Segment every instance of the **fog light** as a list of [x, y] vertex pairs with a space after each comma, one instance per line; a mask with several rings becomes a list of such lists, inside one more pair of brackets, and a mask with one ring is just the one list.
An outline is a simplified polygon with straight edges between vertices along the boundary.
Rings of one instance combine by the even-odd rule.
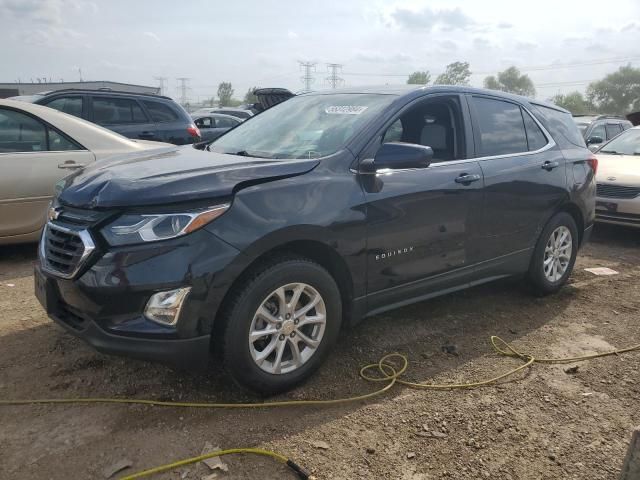
[[181, 288], [157, 293], [151, 296], [145, 308], [144, 314], [148, 319], [163, 325], [173, 326], [177, 323], [183, 303], [187, 295], [190, 291], [191, 287]]

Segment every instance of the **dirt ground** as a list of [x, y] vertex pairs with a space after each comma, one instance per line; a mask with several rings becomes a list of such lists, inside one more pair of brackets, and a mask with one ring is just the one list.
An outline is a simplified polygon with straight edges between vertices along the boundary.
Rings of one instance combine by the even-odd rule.
[[[580, 363], [576, 374], [564, 373], [572, 365], [538, 366], [499, 386], [463, 391], [417, 391], [399, 387], [377, 399], [342, 406], [244, 410], [208, 410], [116, 405], [0, 406], [0, 479], [74, 479], [105, 478], [106, 469], [125, 459], [131, 463], [128, 473], [199, 454], [206, 443], [223, 448], [258, 447], [276, 450], [306, 466], [318, 479], [602, 479], [616, 479], [634, 426], [640, 425], [640, 352]], [[570, 285], [554, 296], [541, 299], [531, 296], [520, 281], [506, 280], [411, 306], [367, 320], [344, 335], [323, 369], [305, 385], [276, 399], [329, 398], [352, 396], [375, 388], [358, 377], [359, 367], [389, 352], [404, 352], [411, 360], [408, 377], [416, 381], [459, 382], [491, 376], [518, 365], [518, 361], [495, 356], [489, 344], [489, 335], [500, 335], [525, 352], [554, 357], [599, 352], [640, 343], [640, 231], [599, 225], [590, 244], [581, 252]], [[230, 383], [214, 366], [210, 375], [179, 373], [158, 365], [98, 354], [47, 319], [34, 297], [31, 271], [35, 246], [0, 247], [0, 398], [85, 397], [117, 397], [236, 402], [253, 400]], [[294, 479], [287, 468], [269, 459], [250, 456], [224, 457], [229, 472], [214, 471], [213, 479]], [[208, 479], [212, 472], [201, 463], [153, 477], [161, 479]], [[582, 269], [597, 266], [612, 267], [621, 273], [611, 277], [596, 277]], [[444, 345], [455, 345], [455, 355], [443, 352]]]

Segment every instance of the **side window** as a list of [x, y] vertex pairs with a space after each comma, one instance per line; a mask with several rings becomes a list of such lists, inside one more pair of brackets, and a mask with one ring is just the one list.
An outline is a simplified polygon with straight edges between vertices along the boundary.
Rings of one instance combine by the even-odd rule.
[[611, 139], [616, 136], [621, 132], [621, 129], [619, 124], [606, 124], [605, 128], [607, 136], [607, 139]]
[[49, 151], [65, 151], [82, 150], [82, 148], [69, 139], [53, 129], [49, 128]]
[[195, 125], [199, 128], [207, 129], [209, 128], [213, 128], [213, 123], [211, 118], [209, 117], [203, 117], [194, 121]]
[[216, 127], [221, 128], [231, 128], [237, 125], [238, 122], [234, 121], [234, 120], [222, 117], [216, 117], [215, 121], [216, 123]]
[[395, 142], [401, 142], [403, 137], [403, 128], [402, 124], [401, 119], [397, 119], [387, 130], [384, 135], [382, 143]]
[[481, 156], [488, 156], [520, 153], [528, 151], [527, 138], [520, 106], [504, 101], [477, 97], [473, 97], [472, 101], [476, 112], [479, 129], [479, 148]]
[[93, 121], [101, 125], [112, 125], [129, 124], [146, 123], [148, 120], [140, 105], [134, 100], [125, 98], [99, 97], [93, 97]]
[[0, 109], [0, 153], [19, 152], [35, 152], [47, 150], [47, 134], [45, 125], [33, 118], [17, 111]]
[[530, 151], [535, 151], [540, 149], [544, 147], [548, 142], [548, 141], [538, 124], [534, 120], [528, 113], [527, 111], [523, 110], [522, 111], [523, 118], [524, 120], [529, 152]]
[[38, 120], [23, 113], [11, 110], [4, 109], [0, 109], [0, 153], [23, 152], [60, 151], [79, 150], [83, 149], [74, 142], [54, 129], [47, 126]]
[[45, 104], [47, 107], [52, 108], [65, 113], [78, 117], [82, 118], [83, 104], [83, 98], [79, 96], [71, 96], [69, 97], [59, 97]]
[[154, 122], [159, 123], [167, 122], [171, 122], [179, 120], [178, 114], [172, 110], [169, 106], [159, 102], [146, 100], [142, 100], [151, 117]]
[[594, 137], [596, 136], [601, 138], [603, 142], [606, 141], [606, 133], [604, 124], [599, 124], [595, 126], [594, 127], [589, 135], [589, 137]]
[[386, 131], [381, 136], [381, 143], [396, 142], [412, 143], [431, 147], [433, 151], [433, 162], [444, 162], [466, 158], [465, 139], [460, 100], [457, 95], [443, 95], [437, 97], [424, 99], [416, 102], [410, 107], [405, 110], [388, 126]]

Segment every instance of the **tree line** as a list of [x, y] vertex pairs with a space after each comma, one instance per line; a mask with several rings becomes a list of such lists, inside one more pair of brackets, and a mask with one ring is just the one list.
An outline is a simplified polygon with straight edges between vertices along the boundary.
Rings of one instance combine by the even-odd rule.
[[[575, 114], [600, 113], [605, 114], [625, 114], [640, 110], [640, 68], [635, 68], [627, 64], [600, 80], [590, 83], [584, 95], [578, 91], [553, 96], [549, 100]], [[507, 92], [531, 97], [535, 97], [536, 91], [534, 84], [528, 75], [522, 73], [514, 65], [503, 71], [486, 77], [483, 82], [485, 88]], [[468, 85], [472, 73], [468, 62], [454, 62], [446, 66], [445, 71], [436, 77], [433, 84], [440, 85]], [[431, 80], [431, 75], [429, 71], [417, 71], [410, 74], [407, 83], [425, 85], [429, 84]]]

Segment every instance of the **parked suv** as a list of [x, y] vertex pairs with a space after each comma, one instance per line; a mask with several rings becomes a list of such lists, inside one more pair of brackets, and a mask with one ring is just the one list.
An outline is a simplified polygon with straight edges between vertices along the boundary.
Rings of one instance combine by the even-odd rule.
[[628, 120], [623, 117], [608, 115], [574, 115], [574, 119], [590, 150], [594, 151], [604, 143], [610, 140], [623, 131], [630, 128], [634, 125]]
[[265, 111], [226, 133], [204, 150], [177, 148], [172, 152], [132, 156], [90, 166], [68, 178], [53, 205], [42, 239], [35, 274], [37, 296], [51, 318], [101, 351], [205, 368], [212, 350], [219, 353], [230, 375], [243, 386], [263, 394], [285, 390], [307, 378], [324, 361], [344, 326], [397, 307], [500, 278], [524, 274], [536, 290], [545, 295], [559, 290], [571, 274], [578, 249], [590, 234], [594, 220], [596, 159], [586, 146], [569, 112], [550, 104], [498, 92], [460, 87], [406, 87], [333, 91], [298, 95]]
[[50, 107], [100, 125], [129, 138], [159, 141], [180, 145], [193, 143], [200, 140], [200, 132], [186, 111], [169, 97], [157, 95], [114, 91], [110, 90], [90, 90], [66, 89], [34, 95], [13, 98]]

